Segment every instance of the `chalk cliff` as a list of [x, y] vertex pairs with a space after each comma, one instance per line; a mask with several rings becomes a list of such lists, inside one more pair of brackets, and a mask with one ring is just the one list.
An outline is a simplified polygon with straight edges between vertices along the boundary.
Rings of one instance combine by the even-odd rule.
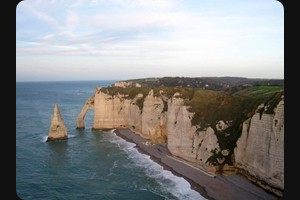
[[85, 127], [84, 122], [84, 118], [88, 110], [93, 110], [94, 108], [94, 96], [91, 97], [87, 100], [78, 117], [77, 118], [77, 129], [84, 129]]
[[54, 109], [53, 115], [52, 115], [50, 128], [48, 136], [47, 141], [56, 140], [63, 140], [68, 138], [67, 133], [67, 128], [64, 123], [63, 120], [62, 115], [59, 108], [57, 104], [55, 104]]
[[[94, 109], [94, 120], [93, 129], [108, 129], [128, 127], [138, 134], [155, 142], [166, 143], [169, 150], [172, 154], [181, 158], [197, 164], [200, 168], [212, 173], [235, 173], [237, 169], [243, 169], [255, 179], [267, 180], [265, 189], [274, 192], [273, 187], [283, 190], [283, 178], [284, 174], [283, 169], [283, 146], [284, 130], [283, 99], [278, 105], [274, 114], [263, 114], [260, 120], [260, 113], [254, 114], [252, 118], [245, 121], [237, 121], [236, 112], [240, 111], [234, 107], [239, 108], [236, 100], [221, 93], [212, 92], [185, 94], [184, 98], [180, 92], [168, 93], [168, 91], [156, 90], [143, 91], [133, 94], [131, 90], [112, 88], [111, 92], [104, 88], [96, 88], [93, 97], [93, 101], [87, 101], [80, 115], [80, 120], [77, 120], [77, 126], [82, 127], [85, 110], [90, 109]], [[191, 105], [197, 106], [202, 109], [208, 109], [200, 115], [191, 110]], [[205, 120], [203, 113], [211, 113], [210, 120]], [[229, 112], [235, 113], [227, 116], [223, 114]], [[193, 105], [191, 99], [196, 99]], [[188, 97], [192, 103], [188, 104]], [[208, 104], [209, 98], [213, 102]], [[228, 104], [235, 105], [229, 108]], [[279, 196], [283, 194], [275, 192]]]
[[[80, 114], [77, 121], [77, 128], [83, 128], [83, 117], [87, 109], [94, 108], [94, 120], [93, 129], [109, 129], [125, 127], [131, 128], [135, 132], [155, 142], [166, 143], [168, 148], [172, 154], [197, 164], [205, 169], [214, 173], [219, 169], [219, 165], [223, 163], [226, 156], [231, 160], [232, 152], [222, 155], [220, 146], [214, 128], [208, 126], [204, 129], [198, 131], [198, 127], [192, 124], [191, 120], [194, 114], [189, 111], [189, 106], [185, 105], [184, 100], [179, 93], [175, 93], [169, 97], [161, 94], [164, 91], [159, 91], [159, 94], [154, 94], [153, 90], [149, 90], [149, 92], [144, 94], [140, 93], [133, 98], [129, 98], [128, 95], [117, 93], [112, 95], [99, 88], [95, 90], [94, 96], [87, 101]], [[226, 129], [225, 123], [222, 121], [224, 125]]]
[[[275, 114], [257, 113], [243, 123], [243, 128], [241, 136], [237, 142], [237, 146], [235, 150], [235, 158], [236, 164], [240, 171], [250, 179], [269, 190], [281, 196], [284, 189], [284, 99], [282, 99], [275, 109]], [[264, 108], [262, 104], [258, 109]]]
[[215, 150], [219, 151], [220, 149], [216, 135], [214, 133], [213, 129], [209, 127], [205, 130], [201, 131], [197, 131], [197, 127], [192, 125], [191, 120], [194, 114], [188, 111], [188, 107], [184, 105], [184, 99], [180, 98], [177, 92], [168, 102], [167, 123], [167, 127], [168, 133], [167, 135], [168, 139], [167, 144], [168, 148], [172, 154], [180, 157], [192, 162], [194, 162], [205, 168], [208, 171], [215, 172], [216, 168], [207, 161], [209, 157], [213, 156], [213, 153], [211, 151]]

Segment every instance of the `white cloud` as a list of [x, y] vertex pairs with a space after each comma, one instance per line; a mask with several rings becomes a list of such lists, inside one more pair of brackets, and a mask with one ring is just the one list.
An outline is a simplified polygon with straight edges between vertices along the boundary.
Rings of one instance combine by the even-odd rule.
[[79, 19], [78, 15], [74, 12], [72, 11], [68, 11], [66, 17], [66, 29], [70, 30], [71, 31], [75, 30], [76, 28], [79, 24]]
[[78, 1], [74, 1], [74, 3], [70, 5], [71, 8], [78, 7], [82, 5], [82, 4], [86, 2], [86, 0], [76, 0]]
[[[242, 13], [246, 5], [240, 2], [234, 7], [239, 8], [240, 4], [244, 5], [237, 13], [228, 8], [222, 9], [222, 2], [214, 9], [209, 8], [211, 3], [204, 3], [199, 12], [196, 7], [190, 10], [192, 1], [152, 0], [80, 0], [76, 1], [58, 0], [54, 3], [44, 2], [32, 4], [27, 3], [19, 8], [23, 11], [18, 13], [22, 20], [17, 21], [17, 56], [27, 57], [52, 57], [44, 62], [53, 62], [58, 59], [70, 66], [81, 65], [71, 60], [75, 57], [81, 63], [88, 63], [95, 66], [105, 63], [108, 67], [125, 66], [130, 72], [130, 66], [146, 66], [150, 69], [147, 73], [153, 70], [155, 66], [163, 66], [165, 74], [173, 72], [172, 67], [176, 68], [175, 74], [184, 73], [177, 68], [184, 65], [191, 73], [197, 74], [198, 66], [203, 66], [217, 71], [219, 66], [237, 71], [240, 66], [251, 67], [277, 64], [283, 66], [283, 44], [283, 40], [279, 40], [283, 33], [283, 20], [278, 22], [279, 17], [273, 18], [273, 14], [268, 15], [262, 14], [261, 9], [259, 14], [253, 13], [248, 9], [246, 14]], [[184, 4], [185, 8], [181, 9], [180, 4]], [[41, 25], [48, 25], [50, 29]], [[190, 2], [189, 6], [184, 2]], [[251, 3], [254, 11], [255, 6]], [[198, 6], [203, 4], [197, 2]]]
[[88, 16], [89, 20], [86, 19], [87, 25], [101, 30], [117, 30], [122, 31], [122, 29], [128, 30], [139, 31], [149, 31], [154, 30], [158, 28], [162, 31], [166, 31], [171, 28], [177, 28], [179, 29], [188, 25], [192, 23], [197, 22], [199, 27], [207, 22], [193, 19], [193, 17], [185, 13], [165, 12], [149, 12], [145, 13], [139, 12], [134, 13], [109, 13], [97, 14], [92, 16]]
[[163, 9], [176, 7], [176, 6], [180, 5], [180, 2], [176, 0], [92, 0], [91, 2], [95, 4], [106, 3], [111, 3], [115, 5], [120, 6], [127, 8], [149, 8], [147, 9], [158, 8]]
[[151, 7], [168, 8], [174, 7], [179, 2], [167, 0], [138, 0], [137, 2], [142, 6]]
[[80, 6], [87, 5], [95, 5], [93, 6], [100, 5], [108, 5], [108, 4], [121, 7], [125, 9], [168, 9], [177, 7], [181, 5], [180, 1], [176, 0], [76, 0], [78, 1], [74, 1], [73, 0], [69, 7], [75, 8], [79, 8]]
[[37, 19], [47, 23], [48, 24], [53, 28], [56, 29], [60, 29], [62, 28], [60, 24], [52, 17], [40, 11], [34, 7], [33, 8], [32, 4], [28, 3], [25, 1], [23, 2], [22, 3], [22, 10], [23, 10], [27, 11], [28, 15], [32, 15], [36, 17]]
[[129, 0], [113, 0], [114, 3], [129, 7], [133, 7], [152, 8], [162, 8], [160, 9], [172, 8], [176, 6], [178, 6], [179, 2], [178, 1], [166, 0], [137, 0], [133, 1]]

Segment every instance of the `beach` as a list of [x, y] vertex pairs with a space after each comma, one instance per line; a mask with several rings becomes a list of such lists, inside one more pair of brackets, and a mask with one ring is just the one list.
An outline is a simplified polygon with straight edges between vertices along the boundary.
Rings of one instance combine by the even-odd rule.
[[137, 134], [136, 134], [126, 127], [122, 129], [117, 129], [114, 131], [116, 135], [128, 141], [136, 144], [136, 148], [142, 153], [149, 155], [151, 158], [153, 160], [164, 167], [164, 169], [169, 170], [176, 175], [184, 178], [191, 184], [191, 188], [200, 193], [204, 197], [208, 199], [223, 200], [251, 200], [270, 199], [280, 199], [274, 195], [269, 193], [255, 185], [245, 178], [238, 175], [216, 175], [210, 174], [206, 172], [179, 158], [175, 157], [170, 153], [165, 145], [159, 144], [155, 144], [151, 143], [148, 139], [143, 138]]

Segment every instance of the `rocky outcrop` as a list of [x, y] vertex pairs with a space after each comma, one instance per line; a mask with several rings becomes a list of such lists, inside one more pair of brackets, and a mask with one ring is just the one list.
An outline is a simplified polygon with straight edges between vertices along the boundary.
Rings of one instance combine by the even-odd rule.
[[54, 112], [51, 119], [51, 123], [49, 132], [48, 136], [47, 141], [58, 140], [64, 140], [68, 138], [67, 133], [67, 128], [64, 123], [63, 120], [62, 115], [59, 108], [57, 104], [55, 104], [54, 108]]
[[77, 129], [83, 129], [85, 128], [84, 121], [85, 116], [88, 110], [93, 110], [94, 108], [94, 96], [93, 96], [89, 98], [86, 102], [79, 115], [77, 119]]
[[141, 84], [139, 83], [134, 82], [130, 81], [121, 81], [111, 84], [116, 87], [120, 87], [124, 88], [129, 87], [141, 87]]
[[237, 142], [237, 146], [235, 150], [235, 158], [236, 164], [240, 171], [242, 173], [252, 180], [266, 189], [271, 191], [281, 196], [284, 189], [284, 100], [282, 99], [275, 109], [275, 114], [257, 113], [254, 116], [243, 123], [243, 128], [241, 136]]

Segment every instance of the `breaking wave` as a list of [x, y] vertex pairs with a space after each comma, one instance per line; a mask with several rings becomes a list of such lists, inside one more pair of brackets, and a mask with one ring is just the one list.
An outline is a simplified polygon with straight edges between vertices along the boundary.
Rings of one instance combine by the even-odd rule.
[[[49, 135], [45, 136], [42, 136], [41, 142], [47, 142], [48, 136]], [[70, 135], [69, 133], [68, 138], [72, 138], [77, 137], [75, 135], [71, 134]]]
[[135, 147], [136, 145], [123, 139], [119, 137], [114, 133], [112, 133], [110, 139], [111, 142], [116, 144], [121, 150], [125, 152], [128, 157], [137, 168], [141, 168], [148, 177], [153, 178], [161, 186], [160, 189], [163, 188], [162, 190], [167, 193], [171, 193], [175, 197], [179, 199], [193, 200], [197, 200], [206, 199], [199, 194], [199, 193], [192, 189], [190, 183], [183, 178], [176, 176], [171, 172], [167, 170], [164, 170], [162, 166], [152, 160], [149, 155], [143, 154], [138, 151]]

